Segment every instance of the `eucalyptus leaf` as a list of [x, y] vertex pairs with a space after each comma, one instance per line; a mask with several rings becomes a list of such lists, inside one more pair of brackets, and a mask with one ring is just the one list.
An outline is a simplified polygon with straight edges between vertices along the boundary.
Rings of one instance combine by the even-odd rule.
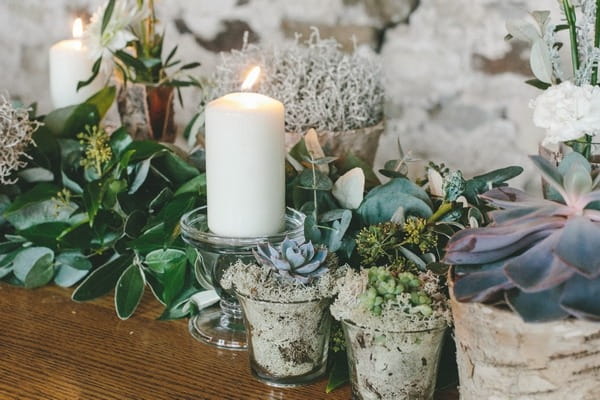
[[115, 289], [115, 306], [117, 314], [120, 319], [127, 319], [134, 313], [140, 302], [144, 292], [145, 282], [144, 276], [139, 266], [135, 264], [132, 264], [125, 270], [117, 282]]
[[550, 53], [544, 41], [540, 38], [534, 41], [531, 49], [530, 58], [530, 64], [532, 71], [536, 78], [545, 83], [552, 83], [553, 73], [552, 61]]
[[54, 257], [54, 253], [51, 249], [43, 247], [29, 247], [19, 252], [15, 257], [13, 261], [13, 273], [23, 283], [26, 288], [33, 288], [42, 286], [48, 283], [54, 275], [54, 268], [53, 263]]
[[428, 218], [433, 214], [430, 200], [426, 192], [421, 188], [407, 179], [403, 178], [395, 178], [385, 184], [375, 188], [368, 193], [363, 202], [357, 211], [364, 223], [370, 225], [390, 221], [393, 216], [399, 207], [403, 207], [406, 216], [416, 216], [424, 218]]
[[82, 253], [75, 251], [61, 253], [57, 256], [55, 262], [58, 271], [54, 279], [55, 284], [62, 287], [71, 287], [85, 277], [92, 267], [92, 263]]

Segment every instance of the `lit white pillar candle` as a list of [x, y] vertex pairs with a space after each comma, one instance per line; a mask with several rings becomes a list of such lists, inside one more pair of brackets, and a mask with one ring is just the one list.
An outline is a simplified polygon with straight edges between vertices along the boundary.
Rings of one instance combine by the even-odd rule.
[[[251, 237], [278, 233], [284, 228], [285, 206], [285, 156], [284, 133], [284, 107], [282, 103], [267, 96], [255, 93], [242, 92], [228, 94], [209, 103], [206, 110], [206, 144], [207, 208], [209, 229], [216, 234], [231, 237]], [[261, 70], [256, 67], [250, 74], [242, 87], [242, 91], [253, 84], [249, 80], [257, 78]]]
[[103, 87], [103, 80], [100, 75], [89, 85], [84, 87], [77, 91], [77, 85], [79, 81], [86, 81], [91, 75], [94, 61], [90, 57], [87, 50], [83, 44], [81, 38], [83, 32], [82, 21], [79, 17], [73, 24], [73, 39], [60, 41], [51, 47], [49, 54], [50, 86], [51, 99], [55, 107], [58, 108], [80, 103], [84, 101]]

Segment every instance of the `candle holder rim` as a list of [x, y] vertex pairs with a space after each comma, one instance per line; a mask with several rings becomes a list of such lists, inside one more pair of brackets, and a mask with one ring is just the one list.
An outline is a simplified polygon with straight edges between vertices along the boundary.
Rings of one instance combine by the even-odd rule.
[[[208, 228], [204, 230], [197, 229], [194, 225], [198, 215], [206, 217], [207, 206], [203, 206], [190, 211], [183, 215], [180, 221], [180, 226], [184, 239], [190, 239], [214, 245], [223, 245], [245, 247], [254, 246], [258, 243], [263, 241], [271, 243], [283, 241], [288, 236], [293, 238], [302, 236], [304, 232], [304, 223], [306, 216], [301, 212], [290, 207], [286, 207], [286, 213], [285, 217], [286, 225], [286, 229], [282, 232], [269, 235], [259, 235], [251, 237], [232, 237], [220, 235], [209, 231]], [[290, 220], [293, 226], [287, 226]]]

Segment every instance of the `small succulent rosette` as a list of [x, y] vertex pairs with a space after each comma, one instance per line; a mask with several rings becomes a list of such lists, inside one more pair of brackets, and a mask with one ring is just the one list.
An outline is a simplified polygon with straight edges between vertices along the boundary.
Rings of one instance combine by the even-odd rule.
[[426, 273], [401, 272], [389, 267], [373, 267], [359, 272], [349, 271], [341, 281], [338, 297], [331, 307], [332, 315], [342, 322], [346, 342], [353, 399], [362, 400], [432, 399], [435, 390], [437, 371], [444, 335], [449, 317], [445, 299], [441, 298], [438, 277], [430, 272]]
[[326, 371], [331, 318], [329, 308], [339, 272], [330, 267], [331, 260], [326, 249], [313, 246], [310, 242], [301, 244], [292, 240], [285, 240], [278, 250], [269, 244], [262, 244], [254, 251], [258, 265], [235, 264], [226, 272], [221, 282], [224, 288], [233, 288], [243, 309], [248, 339], [248, 347], [252, 374], [259, 380], [273, 386], [295, 386], [310, 383], [322, 376]]

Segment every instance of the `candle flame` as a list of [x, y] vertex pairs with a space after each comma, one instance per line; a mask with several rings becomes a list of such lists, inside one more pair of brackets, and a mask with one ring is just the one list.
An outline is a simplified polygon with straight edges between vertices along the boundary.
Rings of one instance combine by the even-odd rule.
[[241, 87], [242, 92], [243, 91], [251, 89], [254, 84], [255, 84], [259, 77], [261, 72], [261, 68], [258, 66], [256, 66], [251, 69], [243, 83]]
[[72, 31], [73, 38], [81, 38], [83, 34], [83, 25], [81, 17], [74, 20]]

